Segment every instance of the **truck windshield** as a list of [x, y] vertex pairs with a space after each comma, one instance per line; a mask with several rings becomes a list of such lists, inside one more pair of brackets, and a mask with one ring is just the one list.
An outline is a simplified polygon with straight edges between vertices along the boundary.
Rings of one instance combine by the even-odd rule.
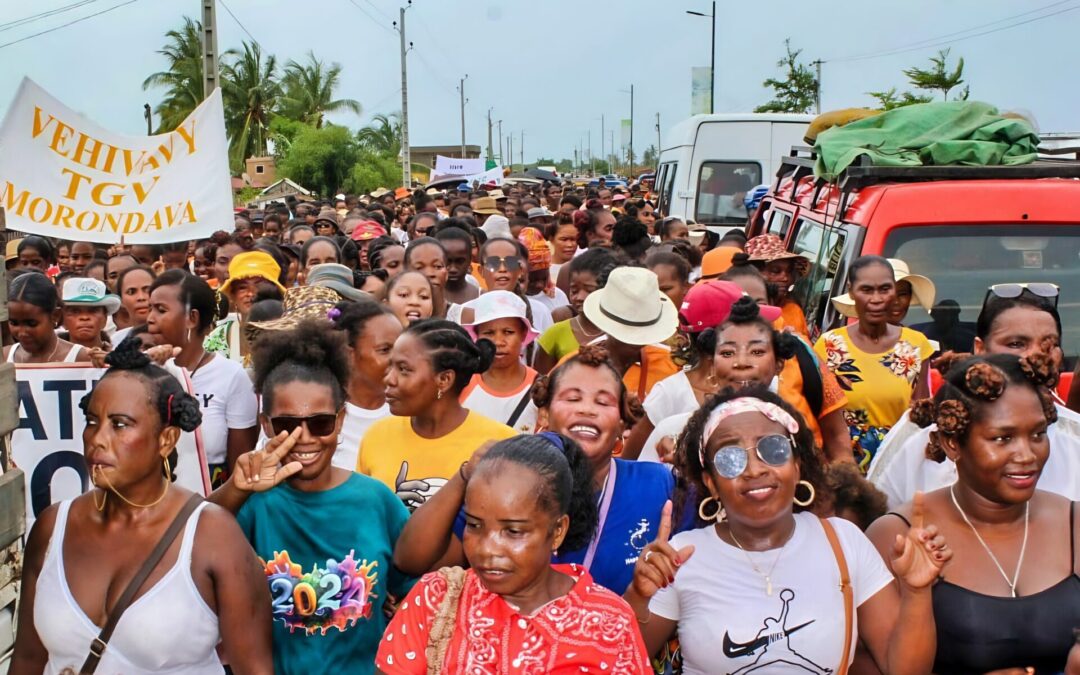
[[1064, 330], [1062, 345], [1066, 357], [1075, 357], [1080, 347], [1080, 297], [1075, 289], [1080, 288], [1080, 225], [1004, 225], [988, 224], [977, 226], [904, 227], [891, 232], [884, 247], [883, 256], [905, 260], [912, 273], [929, 277], [936, 286], [935, 309], [930, 313], [913, 303], [904, 324], [927, 333], [933, 340], [944, 334], [949, 335], [952, 348], [970, 351], [977, 317], [989, 286], [996, 283], [1043, 282], [1057, 284], [1061, 290], [1058, 306]]
[[697, 188], [695, 220], [699, 223], [710, 224], [727, 224], [742, 225], [746, 223], [747, 215], [744, 199], [745, 194], [761, 183], [761, 167], [758, 163], [740, 162], [706, 161], [701, 166]]

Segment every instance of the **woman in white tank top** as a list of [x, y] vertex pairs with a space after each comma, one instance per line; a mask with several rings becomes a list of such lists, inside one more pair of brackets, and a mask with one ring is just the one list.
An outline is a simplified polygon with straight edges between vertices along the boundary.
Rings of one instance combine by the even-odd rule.
[[55, 333], [61, 319], [59, 296], [54, 285], [45, 275], [35, 272], [21, 275], [11, 282], [9, 290], [9, 324], [15, 343], [4, 349], [4, 360], [9, 363], [57, 363], [90, 362], [89, 353], [81, 347], [59, 338]]
[[[179, 433], [195, 429], [201, 421], [198, 404], [166, 370], [152, 364], [133, 341], [111, 353], [106, 360], [111, 367], [82, 405], [88, 419], [82, 442], [93, 487], [89, 494], [46, 508], [36, 520], [28, 539], [12, 673], [78, 673], [94, 642], [129, 583], [191, 495], [171, 482]], [[231, 515], [205, 502], [196, 509], [121, 616], [98, 664], [97, 673], [140, 675], [155, 673], [207, 674], [224, 672], [217, 645], [234, 673], [272, 673], [270, 597], [253, 553]]]

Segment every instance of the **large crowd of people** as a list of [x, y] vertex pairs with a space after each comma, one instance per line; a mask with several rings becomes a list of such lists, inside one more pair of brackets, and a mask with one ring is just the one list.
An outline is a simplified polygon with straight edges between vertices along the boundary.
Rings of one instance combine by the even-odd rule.
[[[1057, 286], [1014, 279], [989, 287], [972, 336], [928, 335], [905, 324], [911, 303], [934, 308], [935, 283], [902, 260], [862, 255], [846, 270], [847, 292], [830, 300], [844, 320], [824, 332], [805, 314], [800, 282], [812, 264], [772, 233], [751, 237], [659, 211], [645, 185], [593, 188], [536, 181], [356, 195], [238, 210], [232, 225], [201, 241], [111, 246], [27, 236], [7, 242], [8, 311], [3, 356], [9, 364], [80, 363], [106, 369], [80, 405], [87, 421], [82, 439], [91, 489], [38, 515], [26, 545], [13, 673], [646, 673], [1080, 673], [1080, 569], [1075, 502], [1080, 496], [1080, 418], [1058, 386], [1065, 362]], [[203, 498], [176, 484], [180, 435], [198, 430], [212, 492]]]

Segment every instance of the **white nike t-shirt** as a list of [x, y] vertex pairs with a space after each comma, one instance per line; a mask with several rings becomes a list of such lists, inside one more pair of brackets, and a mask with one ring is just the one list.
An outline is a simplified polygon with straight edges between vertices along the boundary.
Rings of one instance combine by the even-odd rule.
[[[822, 673], [835, 672], [842, 660], [845, 619], [838, 564], [817, 516], [809, 513], [795, 514], [796, 530], [784, 549], [747, 553], [722, 541], [713, 526], [675, 534], [670, 543], [676, 550], [693, 543], [696, 551], [677, 573], [675, 583], [655, 595], [649, 609], [656, 615], [677, 621], [685, 674], [721, 674], [738, 672], [771, 673], [791, 672]], [[843, 519], [830, 518], [842, 547], [850, 573], [856, 608], [894, 580], [876, 549], [855, 525]], [[777, 563], [771, 575], [772, 595], [767, 595], [764, 577], [752, 569], [748, 555], [764, 574]], [[846, 658], [850, 663], [857, 640], [857, 612], [851, 649]]]

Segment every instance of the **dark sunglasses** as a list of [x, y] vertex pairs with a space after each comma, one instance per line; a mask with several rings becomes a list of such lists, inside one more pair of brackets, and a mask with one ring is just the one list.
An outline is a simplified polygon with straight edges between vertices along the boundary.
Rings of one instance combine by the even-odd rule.
[[515, 272], [522, 269], [523, 259], [516, 255], [506, 256], [507, 257], [491, 256], [485, 258], [484, 265], [489, 271], [494, 272], [498, 271], [503, 265], [508, 272]]
[[277, 435], [283, 432], [289, 434], [302, 425], [306, 425], [307, 429], [312, 436], [323, 437], [331, 435], [336, 427], [338, 413], [323, 413], [305, 417], [283, 416], [273, 417], [269, 419], [273, 433]]
[[[756, 448], [752, 449], [763, 462], [774, 467], [784, 466], [791, 458], [793, 453], [793, 444], [790, 438], [782, 435], [770, 435], [759, 439]], [[727, 479], [733, 479], [739, 477], [746, 470], [749, 460], [749, 449], [732, 445], [720, 448], [714, 456], [712, 461], [715, 468], [720, 476]]]
[[1035, 282], [1033, 283], [1007, 283], [991, 285], [988, 289], [983, 303], [984, 307], [991, 296], [1006, 299], [1018, 298], [1026, 291], [1041, 298], [1052, 299], [1056, 309], [1058, 302], [1060, 289], [1055, 283]]

